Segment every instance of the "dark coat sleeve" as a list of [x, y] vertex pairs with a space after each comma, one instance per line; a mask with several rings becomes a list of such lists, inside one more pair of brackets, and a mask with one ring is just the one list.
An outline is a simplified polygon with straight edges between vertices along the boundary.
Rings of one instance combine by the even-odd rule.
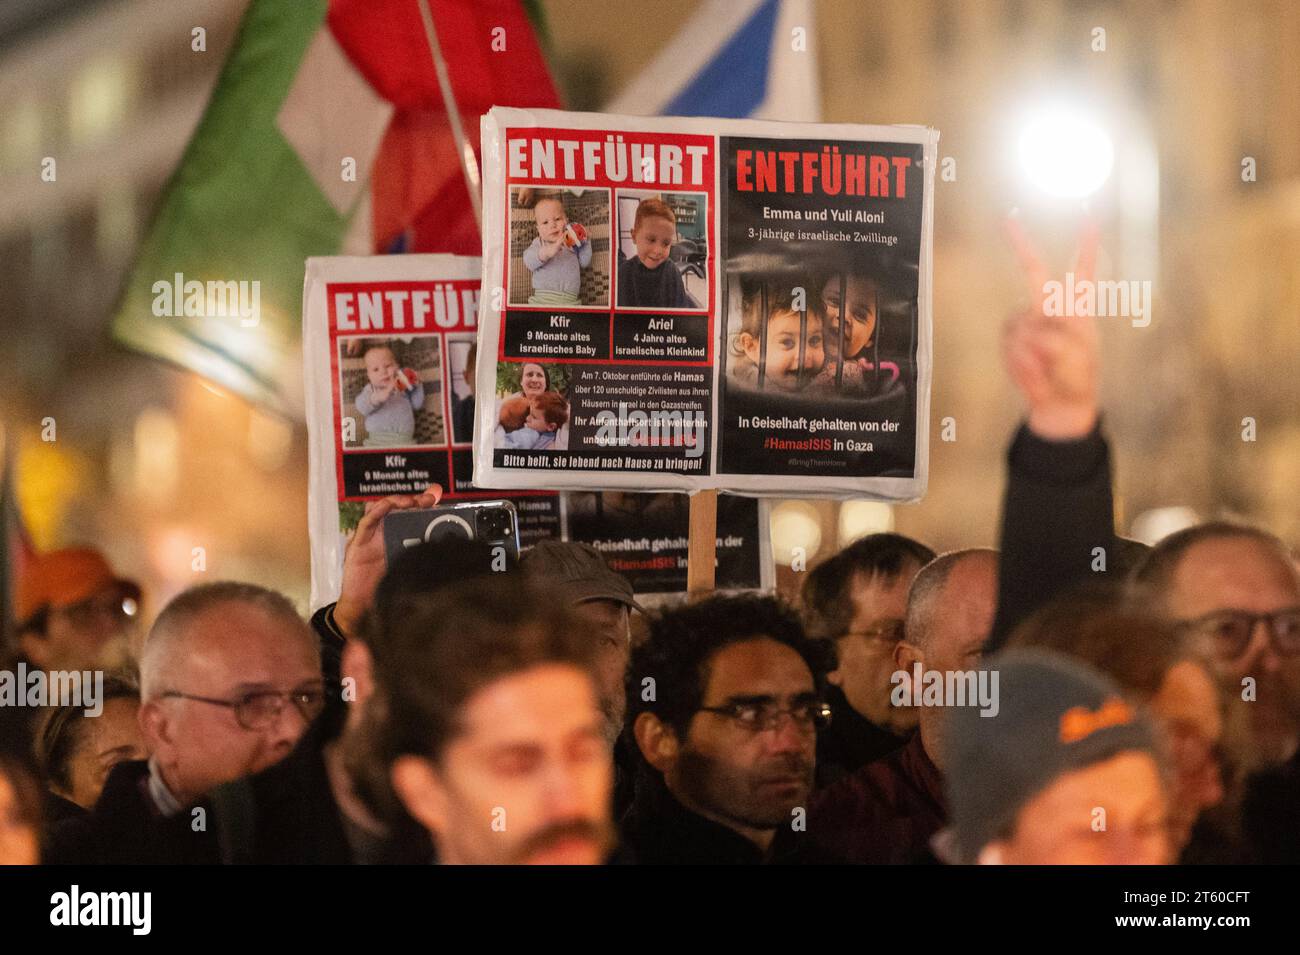
[[1091, 434], [1077, 441], [1055, 442], [1039, 438], [1022, 424], [1008, 451], [1008, 481], [1004, 499], [1001, 533], [998, 607], [987, 652], [998, 650], [1021, 621], [1051, 599], [1093, 574], [1094, 548], [1105, 548], [1107, 569], [1115, 563], [1115, 537], [1109, 448], [1098, 423]]
[[341, 658], [346, 639], [334, 621], [333, 613], [335, 604], [331, 603], [320, 608], [311, 618], [311, 625], [320, 642], [322, 673], [326, 689], [326, 705], [321, 720], [341, 721], [347, 713], [341, 691]]

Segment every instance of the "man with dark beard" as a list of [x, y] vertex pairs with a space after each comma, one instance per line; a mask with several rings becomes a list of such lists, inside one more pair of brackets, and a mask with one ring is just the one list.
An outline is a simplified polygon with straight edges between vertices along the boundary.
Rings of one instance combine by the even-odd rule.
[[1227, 705], [1228, 749], [1239, 764], [1232, 768], [1240, 790], [1203, 818], [1182, 858], [1199, 863], [1250, 862], [1293, 864], [1300, 860], [1300, 770], [1300, 577], [1283, 542], [1264, 530], [1246, 525], [1215, 521], [1185, 529], [1160, 541], [1133, 573], [1137, 597], [1148, 600], [1152, 609], [1176, 622], [1182, 633], [1209, 653]]
[[818, 696], [815, 675], [824, 669], [825, 646], [807, 640], [796, 615], [773, 598], [751, 595], [715, 597], [668, 611], [652, 623], [650, 639], [634, 653], [629, 673], [628, 696], [632, 732], [649, 769], [623, 825], [626, 847], [640, 864], [738, 864], [830, 862], [805, 840], [805, 809], [813, 781], [817, 728], [827, 720], [830, 708]]

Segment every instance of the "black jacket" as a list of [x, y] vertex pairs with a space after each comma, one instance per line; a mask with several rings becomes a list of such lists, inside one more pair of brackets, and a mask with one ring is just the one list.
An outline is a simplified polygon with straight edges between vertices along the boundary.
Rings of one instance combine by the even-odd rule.
[[765, 853], [750, 840], [733, 830], [690, 811], [673, 797], [659, 776], [646, 772], [638, 783], [636, 799], [623, 822], [623, 844], [631, 861], [645, 865], [747, 865], [770, 864], [835, 864], [843, 861], [818, 848], [804, 832], [797, 832], [788, 827], [780, 827], [769, 852]]
[[220, 861], [210, 805], [204, 801], [187, 808], [167, 819], [157, 809], [147, 787], [149, 772], [147, 760], [121, 762], [110, 772], [99, 800], [89, 813], [62, 821], [51, 829], [43, 858], [44, 862], [55, 864], [213, 864]]
[[282, 761], [254, 775], [216, 788], [210, 796], [219, 839], [221, 861], [228, 864], [422, 864], [433, 859], [433, 849], [424, 830], [408, 819], [385, 838], [366, 837], [348, 823], [332, 791], [323, 750], [337, 735], [339, 727], [323, 717], [309, 729], [291, 754]]
[[1241, 825], [1245, 843], [1243, 850], [1250, 861], [1266, 864], [1300, 864], [1300, 753], [1285, 764], [1259, 773], [1247, 781], [1242, 807]]
[[1117, 575], [1118, 555], [1114, 526], [1109, 447], [1098, 426], [1081, 440], [1059, 442], [1043, 440], [1022, 425], [1008, 450], [1008, 481], [1004, 499], [1001, 531], [998, 609], [986, 652], [992, 653], [1002, 646], [1019, 623], [1051, 599], [1093, 575], [1094, 548], [1105, 548], [1107, 572]]
[[898, 736], [876, 725], [853, 709], [839, 687], [827, 684], [824, 691], [825, 700], [832, 706], [832, 720], [828, 727], [817, 732], [817, 784], [819, 789], [829, 786], [860, 768], [897, 750], [906, 743], [910, 735]]
[[76, 803], [48, 790], [44, 793], [43, 802], [43, 809], [44, 819], [47, 827], [52, 826], [72, 818], [80, 818], [88, 815], [89, 811]]

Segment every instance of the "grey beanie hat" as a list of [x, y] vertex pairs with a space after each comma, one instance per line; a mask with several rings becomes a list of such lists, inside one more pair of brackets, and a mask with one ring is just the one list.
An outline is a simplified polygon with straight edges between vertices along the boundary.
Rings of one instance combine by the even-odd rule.
[[983, 667], [998, 672], [999, 705], [994, 716], [981, 716], [978, 707], [955, 707], [949, 710], [945, 746], [945, 775], [952, 823], [962, 861], [973, 862], [983, 847], [1008, 833], [1023, 806], [1063, 774], [1104, 761], [1127, 750], [1157, 754], [1154, 729], [1149, 720], [1122, 699], [1118, 685], [1081, 662], [1053, 652], [1037, 649], [1008, 651], [985, 662]]

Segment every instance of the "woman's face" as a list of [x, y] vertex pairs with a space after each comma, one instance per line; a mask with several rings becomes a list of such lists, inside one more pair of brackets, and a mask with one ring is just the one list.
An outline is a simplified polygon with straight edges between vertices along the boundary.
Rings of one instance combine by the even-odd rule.
[[107, 702], [100, 717], [88, 720], [78, 747], [71, 759], [68, 769], [70, 790], [62, 795], [84, 808], [91, 809], [100, 796], [109, 771], [120, 762], [147, 758], [148, 752], [138, 721], [138, 704], [134, 699], [119, 698]]
[[548, 390], [548, 380], [544, 369], [539, 365], [529, 363], [524, 365], [521, 375], [521, 390], [526, 397], [533, 397], [541, 394]]
[[847, 338], [846, 357], [857, 357], [869, 346], [877, 324], [877, 304], [878, 296], [876, 283], [867, 276], [849, 276], [845, 284], [845, 290], [848, 301], [847, 315], [848, 323], [847, 330], [841, 329], [841, 289], [839, 276], [832, 276], [822, 289], [822, 296], [827, 309], [830, 351], [837, 354], [842, 335]]

